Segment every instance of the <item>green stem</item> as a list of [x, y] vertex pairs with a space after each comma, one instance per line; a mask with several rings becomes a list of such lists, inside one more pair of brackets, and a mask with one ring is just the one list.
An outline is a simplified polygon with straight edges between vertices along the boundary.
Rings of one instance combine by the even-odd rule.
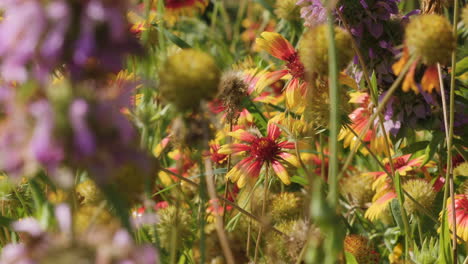
[[[453, 234], [452, 238], [453, 256], [453, 260], [454, 264], [457, 264], [457, 242], [456, 233], [457, 235], [456, 226], [455, 199], [454, 190], [453, 170], [452, 155], [452, 148], [454, 132], [454, 104], [456, 84], [455, 80], [456, 64], [456, 48], [453, 49], [452, 56], [450, 91], [450, 102], [449, 133], [447, 141], [447, 164], [446, 179], [449, 178], [450, 195], [452, 203], [451, 202], [452, 208]], [[454, 0], [454, 6], [453, 29], [454, 39], [457, 40], [458, 34], [457, 29], [457, 25], [459, 18], [459, 0]]]
[[[339, 196], [338, 187], [339, 175], [338, 160], [338, 156], [340, 149], [338, 143], [338, 135], [340, 128], [341, 121], [340, 116], [340, 89], [338, 79], [338, 59], [336, 51], [334, 24], [334, 17], [333, 17], [330, 9], [327, 10], [328, 22], [328, 46], [329, 68], [330, 112], [330, 126], [329, 149], [330, 153], [329, 160], [329, 171], [328, 178], [329, 188], [328, 199], [332, 211], [337, 212]], [[342, 235], [334, 228], [329, 228], [327, 244], [326, 249], [327, 249], [325, 263], [328, 264], [335, 264], [338, 256], [342, 250], [343, 244], [341, 240]]]
[[261, 219], [260, 217], [261, 222], [259, 224], [259, 230], [256, 242], [255, 250], [254, 255], [254, 263], [257, 263], [258, 252], [261, 241], [261, 239], [263, 228], [263, 219], [265, 215], [266, 209], [266, 201], [268, 196], [269, 182], [269, 163], [266, 167], [265, 175], [264, 180], [264, 194], [262, 204]]

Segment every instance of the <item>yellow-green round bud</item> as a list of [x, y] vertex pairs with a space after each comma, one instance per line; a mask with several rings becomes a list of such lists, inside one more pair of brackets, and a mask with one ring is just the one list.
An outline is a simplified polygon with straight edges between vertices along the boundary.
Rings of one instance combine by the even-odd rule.
[[303, 210], [303, 200], [299, 196], [294, 193], [284, 192], [274, 197], [271, 203], [271, 213], [272, 219], [276, 222], [283, 220], [294, 219], [298, 218]]
[[[328, 128], [329, 124], [330, 103], [329, 90], [328, 84], [323, 81], [319, 81], [321, 82], [308, 92], [307, 97], [307, 102], [306, 107], [304, 113], [305, 119], [310, 122], [314, 128]], [[349, 95], [344, 92], [340, 94], [340, 102], [339, 109], [342, 115], [347, 115], [350, 109], [349, 100]]]
[[358, 175], [360, 176], [344, 177], [340, 182], [340, 190], [343, 195], [352, 203], [358, 206], [363, 207], [367, 203], [371, 202], [373, 196], [375, 192], [372, 188], [372, 184], [374, 180], [372, 175]]
[[184, 111], [193, 109], [198, 107], [201, 100], [213, 98], [216, 94], [220, 77], [220, 71], [216, 65], [214, 60], [211, 56], [204, 52], [191, 49], [185, 49], [169, 57], [159, 73], [160, 81], [160, 88], [161, 96], [168, 101], [174, 104], [179, 110]]
[[296, 5], [297, 0], [277, 0], [276, 2], [275, 9], [275, 13], [278, 17], [288, 21], [295, 21], [300, 20], [300, 6]]
[[[431, 184], [425, 180], [421, 179], [410, 179], [403, 184], [402, 188], [421, 205], [425, 208], [430, 208], [433, 204], [436, 194]], [[405, 209], [408, 214], [416, 213], [420, 208], [410, 199], [405, 199], [404, 204]]]
[[462, 20], [466, 28], [467, 27], [468, 29], [468, 4], [463, 8], [462, 13]]
[[[182, 249], [187, 246], [188, 242], [194, 238], [192, 230], [192, 218], [189, 213], [187, 208], [180, 207], [176, 208], [177, 207], [171, 205], [167, 207], [158, 211], [159, 221], [156, 226], [156, 230], [160, 243], [161, 247], [166, 250], [170, 250], [171, 246], [171, 239], [173, 232], [177, 232], [177, 243], [176, 248]], [[156, 236], [154, 236], [153, 240], [156, 241]]]
[[450, 61], [451, 54], [455, 47], [455, 40], [450, 22], [445, 17], [435, 14], [431, 14], [427, 15], [423, 15], [413, 18], [407, 26], [406, 28], [405, 35], [406, 44], [409, 50], [409, 53], [421, 57], [423, 63], [427, 65], [432, 65], [437, 63], [446, 64]]
[[103, 198], [102, 194], [96, 185], [93, 181], [88, 179], [84, 181], [77, 185], [76, 190], [78, 196], [83, 204], [96, 204], [103, 200]]
[[370, 264], [379, 263], [379, 257], [378, 253], [374, 249], [374, 248], [366, 237], [359, 235], [352, 234], [346, 236], [344, 240], [344, 248], [345, 252], [351, 253], [357, 261], [357, 263], [364, 264]]
[[74, 228], [75, 232], [79, 234], [85, 232], [92, 232], [92, 230], [96, 230], [105, 227], [110, 229], [108, 230], [117, 230], [119, 226], [118, 222], [110, 213], [107, 209], [102, 207], [85, 205], [85, 206], [80, 207], [74, 215]]
[[[300, 42], [299, 47], [300, 57], [303, 62], [308, 74], [316, 73], [320, 75], [328, 75], [329, 63], [328, 49], [329, 45], [328, 40], [328, 29], [326, 25], [319, 25], [304, 34]], [[344, 70], [353, 57], [354, 53], [350, 46], [352, 36], [346, 31], [339, 27], [335, 27], [334, 34], [335, 32], [335, 39], [336, 51], [338, 59], [338, 70]]]

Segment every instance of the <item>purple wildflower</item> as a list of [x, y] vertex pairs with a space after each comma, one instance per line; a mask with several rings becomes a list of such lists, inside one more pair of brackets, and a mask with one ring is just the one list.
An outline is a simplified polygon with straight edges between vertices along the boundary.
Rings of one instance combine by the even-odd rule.
[[301, 6], [301, 16], [304, 20], [304, 25], [309, 27], [313, 27], [326, 21], [326, 10], [322, 4], [320, 0], [299, 0], [296, 4], [300, 6]]
[[63, 150], [59, 143], [55, 141], [54, 133], [55, 125], [53, 109], [47, 100], [43, 99], [34, 103], [30, 106], [30, 112], [37, 122], [33, 132], [30, 143], [30, 149], [35, 159], [52, 173], [58, 168], [60, 162], [63, 160], [64, 156]]

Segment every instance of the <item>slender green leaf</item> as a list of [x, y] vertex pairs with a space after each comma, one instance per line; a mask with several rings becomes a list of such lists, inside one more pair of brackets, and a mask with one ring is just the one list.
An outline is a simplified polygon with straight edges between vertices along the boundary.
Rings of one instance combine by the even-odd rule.
[[359, 264], [356, 259], [354, 255], [348, 252], [345, 252], [345, 256], [346, 262], [348, 264]]
[[169, 31], [165, 29], [163, 29], [164, 35], [172, 42], [179, 47], [183, 49], [188, 49], [193, 47], [186, 42], [180, 38]]

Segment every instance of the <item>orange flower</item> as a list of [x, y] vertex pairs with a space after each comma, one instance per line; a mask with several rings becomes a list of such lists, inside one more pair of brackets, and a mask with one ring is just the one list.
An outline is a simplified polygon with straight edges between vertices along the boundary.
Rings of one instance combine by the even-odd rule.
[[[435, 64], [433, 65], [428, 65], [428, 66], [421, 80], [421, 86], [424, 91], [431, 93], [435, 88], [437, 92], [440, 92], [440, 83], [437, 68]], [[418, 64], [419, 66], [420, 59], [416, 59], [411, 65], [407, 74], [406, 75], [402, 85], [402, 90], [408, 93], [411, 89], [416, 94], [420, 93], [418, 86], [415, 81], [415, 74]], [[408, 48], [404, 47], [402, 57], [391, 67], [396, 75], [400, 74], [403, 68], [410, 59]]]
[[[257, 38], [256, 42], [259, 48], [269, 53], [275, 57], [286, 62], [285, 68], [283, 69], [266, 74], [259, 80], [256, 87], [257, 91], [261, 91], [266, 87], [285, 77], [289, 80], [285, 88], [286, 100], [287, 108], [294, 109], [298, 112], [302, 112], [303, 110], [300, 99], [305, 96], [307, 83], [304, 80], [304, 65], [300, 60], [298, 52], [294, 48], [281, 34], [273, 32], [262, 32], [261, 38]], [[288, 74], [291, 77], [287, 77]]]

